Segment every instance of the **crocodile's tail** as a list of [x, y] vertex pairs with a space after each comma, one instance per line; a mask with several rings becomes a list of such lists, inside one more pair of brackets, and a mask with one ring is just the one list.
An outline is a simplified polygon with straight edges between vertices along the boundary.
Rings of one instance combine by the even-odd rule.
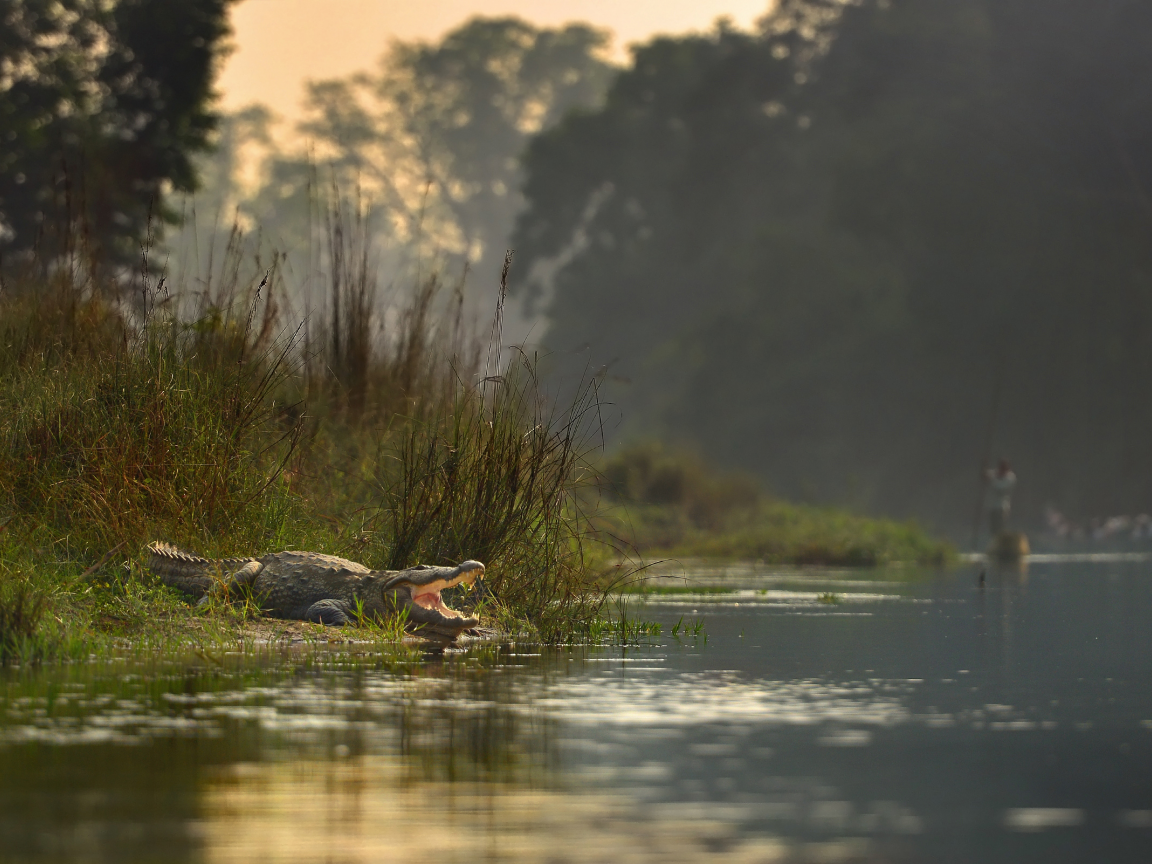
[[147, 547], [150, 554], [148, 569], [166, 584], [194, 598], [200, 598], [210, 591], [222, 575], [229, 574], [255, 559], [245, 558], [208, 559], [185, 552], [171, 544], [157, 540]]

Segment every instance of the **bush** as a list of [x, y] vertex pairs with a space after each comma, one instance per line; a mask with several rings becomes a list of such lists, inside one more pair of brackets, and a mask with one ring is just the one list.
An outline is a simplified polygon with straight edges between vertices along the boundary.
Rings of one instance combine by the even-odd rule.
[[[0, 317], [7, 325], [0, 355], [0, 521], [8, 519], [8, 552], [29, 566], [34, 591], [11, 596], [11, 632], [26, 635], [48, 608], [64, 610], [73, 635], [92, 622], [96, 631], [136, 635], [155, 600], [146, 590], [116, 590], [117, 614], [105, 614], [103, 594], [75, 575], [110, 550], [124, 549], [130, 561], [150, 540], [165, 539], [206, 555], [256, 554], [287, 546], [353, 557], [371, 566], [392, 568], [476, 558], [488, 565], [487, 593], [465, 601], [484, 604], [508, 626], [562, 639], [596, 616], [605, 595], [591, 575], [579, 495], [586, 474], [586, 423], [596, 405], [591, 385], [566, 411], [554, 410], [539, 388], [533, 360], [522, 355], [480, 382], [478, 342], [461, 322], [458, 291], [444, 303], [437, 277], [423, 282], [394, 317], [399, 326], [368, 344], [365, 316], [373, 293], [366, 258], [352, 255], [341, 235], [344, 265], [329, 286], [343, 316], [320, 317], [285, 336], [274, 301], [275, 271], [245, 282], [235, 261], [224, 266], [229, 278], [193, 298], [178, 291], [160, 300], [160, 285], [147, 283], [129, 303], [115, 286], [95, 287], [80, 280], [29, 278], [0, 295]], [[118, 567], [115, 585], [141, 571]]]
[[668, 507], [682, 511], [696, 528], [711, 530], [720, 529], [731, 514], [754, 507], [761, 501], [761, 493], [757, 484], [749, 476], [733, 473], [720, 473], [691, 453], [669, 449], [659, 442], [646, 441], [624, 448], [605, 463], [602, 473], [604, 492], [622, 503]]
[[35, 589], [27, 580], [10, 578], [0, 579], [0, 663], [36, 655], [35, 641], [47, 608], [46, 597]]
[[643, 442], [627, 447], [606, 461], [602, 480], [604, 493], [621, 505], [617, 513], [601, 521], [601, 528], [629, 537], [637, 550], [647, 555], [707, 557], [752, 560], [774, 563], [851, 566], [875, 566], [897, 562], [942, 564], [954, 554], [948, 545], [932, 539], [915, 525], [864, 517], [834, 509], [791, 505], [766, 496], [751, 477], [719, 472], [693, 454], [669, 449], [656, 442]]
[[[126, 334], [122, 340], [86, 345], [82, 351], [62, 340], [53, 350], [24, 348], [0, 355], [0, 490], [7, 508], [22, 521], [48, 525], [80, 553], [95, 557], [121, 542], [137, 549], [159, 532], [178, 540], [229, 533], [244, 535], [246, 524], [267, 525], [269, 515], [284, 507], [269, 506], [269, 488], [275, 498], [276, 468], [292, 453], [296, 428], [279, 424], [273, 396], [288, 370], [286, 351], [245, 356], [240, 345], [229, 351], [227, 327], [187, 327], [174, 321], [154, 322], [129, 339], [127, 327], [110, 311], [97, 312], [103, 331]], [[21, 306], [36, 302], [22, 297]]]
[[604, 595], [591, 589], [587, 556], [588, 524], [581, 511], [581, 493], [588, 482], [589, 421], [596, 409], [596, 389], [589, 383], [565, 411], [557, 411], [542, 397], [533, 360], [519, 353], [503, 375], [478, 389], [461, 388], [449, 409], [441, 407], [423, 419], [410, 422], [403, 431], [396, 460], [381, 462], [381, 515], [388, 528], [378, 535], [389, 539], [385, 566], [397, 570], [418, 562], [453, 563], [471, 557], [490, 563], [485, 582], [490, 592], [516, 616], [532, 622], [547, 639], [563, 636], [598, 612]]

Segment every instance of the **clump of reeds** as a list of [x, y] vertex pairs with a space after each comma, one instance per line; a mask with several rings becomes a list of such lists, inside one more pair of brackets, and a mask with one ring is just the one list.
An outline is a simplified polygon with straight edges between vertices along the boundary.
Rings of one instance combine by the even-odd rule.
[[326, 359], [326, 368], [332, 380], [342, 388], [346, 406], [355, 419], [364, 410], [373, 362], [373, 324], [377, 294], [375, 270], [370, 251], [369, 215], [358, 199], [350, 215], [338, 191], [334, 189], [325, 211], [328, 271], [326, 346], [320, 355]]
[[[343, 555], [380, 567], [479, 559], [489, 565], [485, 593], [453, 600], [505, 625], [555, 639], [585, 628], [603, 605], [604, 591], [591, 580], [582, 496], [596, 395], [590, 383], [569, 407], [559, 410], [544, 396], [532, 358], [520, 352], [502, 367], [499, 328], [495, 328], [487, 375], [480, 375], [483, 342], [463, 318], [463, 284], [448, 296], [436, 274], [420, 280], [409, 296], [381, 310], [363, 222], [330, 213], [327, 295], [317, 319], [288, 327], [279, 297], [279, 256], [242, 265], [243, 238], [237, 227], [229, 236], [218, 274], [190, 286], [171, 286], [146, 271], [123, 283], [96, 285], [62, 269], [51, 293], [41, 272], [0, 294], [0, 318], [9, 327], [0, 354], [0, 519], [11, 518], [7, 540], [65, 607], [79, 612], [68, 620], [141, 621], [152, 590], [121, 592], [133, 599], [132, 615], [108, 616], [96, 607], [100, 595], [75, 574], [113, 548], [129, 557], [149, 540], [165, 539], [207, 554], [252, 554], [288, 546]], [[11, 608], [25, 615], [42, 608], [25, 598]], [[121, 566], [122, 581], [141, 571]]]
[[302, 364], [303, 389], [313, 413], [328, 413], [348, 427], [383, 428], [398, 415], [406, 417], [432, 406], [451, 403], [461, 382], [475, 384], [482, 344], [463, 313], [466, 270], [449, 294], [438, 270], [419, 275], [407, 289], [380, 290], [377, 278], [378, 266], [371, 252], [372, 239], [371, 212], [359, 199], [348, 203], [335, 187], [323, 205], [324, 234], [320, 258], [326, 271], [322, 297], [313, 296], [311, 280], [305, 291]]
[[450, 326], [437, 328], [453, 336], [436, 348], [428, 333], [430, 289], [417, 290], [410, 310], [398, 318], [404, 327], [390, 356], [396, 372], [424, 366], [422, 376], [401, 378], [411, 413], [391, 425], [387, 445], [373, 468], [377, 493], [370, 526], [380, 566], [399, 570], [417, 563], [450, 564], [469, 558], [484, 561], [488, 568], [482, 602], [489, 612], [531, 627], [547, 638], [558, 638], [596, 614], [604, 598], [589, 579], [588, 526], [581, 510], [581, 491], [588, 483], [587, 457], [597, 408], [594, 382], [589, 382], [563, 410], [546, 397], [536, 373], [536, 359], [518, 350], [502, 369], [499, 325], [510, 263], [506, 260], [488, 355], [487, 374], [477, 379], [479, 351], [463, 342], [458, 303], [448, 307]]
[[536, 627], [545, 638], [557, 638], [598, 612], [603, 597], [591, 585], [587, 545], [590, 530], [581, 510], [580, 490], [588, 483], [587, 458], [596, 405], [595, 388], [589, 383], [570, 406], [560, 411], [542, 396], [532, 357], [518, 353], [501, 376], [482, 388], [462, 386], [450, 406], [441, 406], [406, 425], [394, 459], [380, 463], [381, 517], [388, 542], [385, 561], [388, 568], [399, 569], [420, 561], [440, 564], [474, 557], [489, 565], [486, 583], [489, 598]]
[[27, 581], [20, 579], [5, 579], [0, 582], [0, 663], [27, 657], [35, 653], [36, 641], [41, 624], [47, 610], [47, 598]]
[[[159, 531], [182, 539], [197, 534], [243, 533], [246, 520], [267, 524], [268, 502], [257, 500], [276, 480], [275, 465], [291, 452], [295, 430], [279, 424], [274, 395], [289, 369], [288, 347], [263, 345], [250, 317], [237, 321], [228, 310], [188, 323], [154, 314], [133, 324], [119, 307], [97, 293], [82, 300], [67, 320], [57, 313], [58, 296], [37, 294], [35, 284], [7, 294], [0, 300], [6, 320], [24, 321], [24, 330], [14, 330], [0, 361], [0, 495], [20, 523], [45, 526], [66, 539], [70, 549], [93, 557], [120, 543], [140, 546]], [[55, 343], [40, 332], [44, 320], [73, 321], [86, 318], [106, 338], [81, 340], [62, 324]]]

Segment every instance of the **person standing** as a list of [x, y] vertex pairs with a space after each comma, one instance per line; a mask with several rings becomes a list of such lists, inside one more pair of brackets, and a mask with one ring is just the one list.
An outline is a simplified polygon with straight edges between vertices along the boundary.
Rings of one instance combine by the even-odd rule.
[[988, 497], [987, 502], [990, 530], [995, 538], [1006, 531], [1011, 508], [1011, 498], [1016, 482], [1016, 476], [1007, 460], [1001, 458], [996, 468], [987, 470], [986, 474], [988, 482]]

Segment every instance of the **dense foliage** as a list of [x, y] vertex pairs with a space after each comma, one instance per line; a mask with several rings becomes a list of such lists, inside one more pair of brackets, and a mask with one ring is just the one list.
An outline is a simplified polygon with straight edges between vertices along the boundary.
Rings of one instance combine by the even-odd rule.
[[216, 119], [209, 107], [215, 63], [227, 32], [227, 0], [120, 0], [114, 3], [78, 0], [5, 0], [0, 3], [0, 255], [10, 261], [38, 249], [42, 262], [77, 251], [69, 242], [82, 236], [88, 264], [115, 265], [136, 258], [139, 241], [165, 217], [163, 196], [170, 189], [190, 191], [197, 186], [191, 156], [207, 148]]
[[[478, 296], [472, 311], [488, 317], [496, 300], [500, 269], [516, 214], [522, 209], [520, 156], [533, 134], [555, 125], [570, 109], [591, 107], [601, 100], [615, 69], [606, 61], [609, 33], [581, 23], [543, 29], [515, 17], [470, 18], [435, 42], [394, 40], [381, 55], [378, 67], [341, 78], [310, 82], [303, 97], [304, 117], [293, 131], [277, 129], [274, 115], [257, 105], [224, 118], [213, 157], [201, 161], [206, 187], [187, 207], [188, 227], [171, 242], [175, 260], [185, 261], [199, 253], [203, 267], [214, 245], [204, 236], [210, 225], [229, 222], [236, 211], [278, 250], [287, 254], [291, 270], [308, 274], [323, 251], [315, 248], [325, 220], [319, 209], [334, 184], [350, 195], [356, 189], [371, 211], [366, 227], [372, 237], [375, 262], [392, 282], [432, 266], [454, 274], [470, 269], [469, 294]], [[250, 175], [241, 176], [246, 159]]]
[[546, 342], [560, 356], [590, 345], [595, 364], [610, 363], [628, 431], [690, 440], [706, 453], [758, 470], [777, 494], [923, 517], [968, 533], [981, 460], [988, 449], [1009, 455], [1021, 476], [1019, 518], [1035, 522], [1046, 503], [1082, 515], [1148, 508], [1152, 494], [1152, 408], [1143, 396], [1152, 384], [1152, 70], [1145, 54], [1152, 35], [1152, 7], [1134, 0], [869, 0], [859, 3], [785, 1], [755, 35], [726, 31], [641, 45], [598, 111], [575, 115], [534, 141], [526, 159], [528, 204], [513, 245], [552, 321]]
[[[32, 634], [55, 633], [80, 649], [98, 636], [199, 638], [205, 619], [219, 611], [252, 617], [255, 607], [219, 610], [184, 607], [141, 566], [145, 544], [160, 538], [206, 555], [253, 554], [292, 547], [327, 552], [389, 569], [478, 558], [486, 563], [485, 592], [454, 598], [504, 628], [560, 640], [595, 624], [606, 596], [595, 567], [604, 560], [581, 512], [595, 405], [594, 386], [565, 408], [556, 408], [539, 392], [531, 361], [517, 354], [482, 384], [467, 334], [441, 319], [452, 307], [399, 315], [406, 332], [395, 351], [377, 342], [367, 347], [362, 387], [354, 393], [334, 374], [331, 349], [310, 350], [276, 318], [277, 283], [240, 286], [234, 307], [205, 307], [191, 321], [174, 317], [161, 305], [144, 323], [131, 323], [101, 291], [81, 291], [62, 274], [54, 283], [12, 282], [0, 300], [0, 659], [55, 651]], [[61, 630], [38, 631], [47, 611]], [[428, 304], [423, 289], [409, 298], [416, 307]]]
[[628, 539], [646, 559], [695, 557], [757, 560], [763, 563], [838, 566], [872, 566], [894, 564], [940, 565], [954, 559], [950, 545], [931, 538], [916, 524], [869, 518], [839, 510], [791, 504], [769, 497], [745, 474], [723, 474], [698, 457], [648, 441], [622, 447], [604, 463], [599, 479], [605, 499], [625, 506], [607, 508], [596, 519], [606, 531]]

